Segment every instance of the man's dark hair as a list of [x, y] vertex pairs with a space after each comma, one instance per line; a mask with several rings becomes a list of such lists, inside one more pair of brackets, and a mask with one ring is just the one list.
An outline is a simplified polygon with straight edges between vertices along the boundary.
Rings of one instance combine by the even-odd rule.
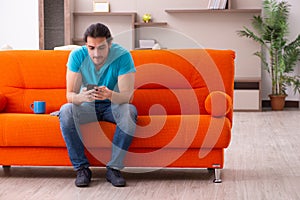
[[94, 38], [99, 37], [105, 37], [108, 43], [110, 43], [112, 40], [111, 34], [109, 29], [108, 28], [108, 27], [103, 24], [99, 23], [95, 23], [97, 24], [93, 24], [88, 27], [84, 34], [84, 41], [87, 42], [87, 37], [89, 36]]

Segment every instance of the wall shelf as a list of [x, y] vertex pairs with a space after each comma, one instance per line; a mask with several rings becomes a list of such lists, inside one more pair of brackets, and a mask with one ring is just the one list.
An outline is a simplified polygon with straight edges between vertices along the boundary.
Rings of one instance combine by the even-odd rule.
[[133, 24], [137, 27], [140, 26], [163, 26], [167, 25], [167, 22], [151, 22], [147, 23], [143, 22], [137, 22]]
[[73, 16], [75, 17], [94, 16], [115, 16], [120, 17], [124, 16], [131, 17], [131, 21], [132, 27], [134, 27], [133, 23], [134, 24], [136, 20], [136, 13], [134, 12], [106, 12], [108, 13], [102, 12], [73, 12]]
[[73, 15], [76, 16], [131, 16], [135, 17], [136, 13], [134, 12], [106, 12], [108, 13], [102, 12], [73, 12]]
[[203, 13], [261, 13], [262, 10], [260, 9], [166, 9], [165, 12], [170, 13]]

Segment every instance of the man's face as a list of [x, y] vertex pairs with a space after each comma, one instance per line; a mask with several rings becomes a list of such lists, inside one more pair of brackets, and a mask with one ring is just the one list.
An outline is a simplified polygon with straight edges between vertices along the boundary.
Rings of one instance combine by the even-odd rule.
[[91, 37], [87, 37], [87, 41], [86, 46], [87, 46], [89, 55], [93, 61], [96, 66], [102, 66], [105, 62], [109, 52], [110, 45], [107, 41], [105, 37], [99, 37], [95, 38]]

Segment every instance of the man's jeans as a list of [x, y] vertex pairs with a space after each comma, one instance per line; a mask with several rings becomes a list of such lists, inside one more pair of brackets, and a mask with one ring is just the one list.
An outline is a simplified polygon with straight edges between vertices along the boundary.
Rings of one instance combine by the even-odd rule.
[[124, 167], [123, 162], [124, 158], [129, 147], [136, 129], [137, 111], [134, 105], [130, 104], [112, 104], [109, 102], [103, 102], [97, 103], [91, 102], [93, 103], [84, 103], [80, 105], [77, 105], [70, 103], [65, 104], [61, 107], [59, 115], [61, 131], [67, 147], [69, 156], [75, 170], [79, 169], [81, 167], [89, 167], [89, 162], [84, 153], [84, 145], [81, 139], [82, 137], [79, 126], [86, 123], [100, 121], [107, 121], [117, 124], [113, 139], [111, 160], [107, 164], [108, 167], [117, 169], [121, 169]]

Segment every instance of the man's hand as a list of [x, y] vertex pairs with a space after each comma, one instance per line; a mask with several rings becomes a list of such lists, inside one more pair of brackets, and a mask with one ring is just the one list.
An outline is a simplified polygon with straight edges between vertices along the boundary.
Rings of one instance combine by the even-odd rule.
[[85, 86], [78, 95], [78, 99], [79, 98], [81, 102], [91, 102], [95, 100], [94, 94], [96, 91], [95, 89], [87, 90], [87, 89]]
[[102, 100], [109, 99], [111, 100], [112, 95], [112, 91], [105, 86], [100, 86], [92, 90], [93, 91], [92, 95], [93, 95], [94, 100]]

